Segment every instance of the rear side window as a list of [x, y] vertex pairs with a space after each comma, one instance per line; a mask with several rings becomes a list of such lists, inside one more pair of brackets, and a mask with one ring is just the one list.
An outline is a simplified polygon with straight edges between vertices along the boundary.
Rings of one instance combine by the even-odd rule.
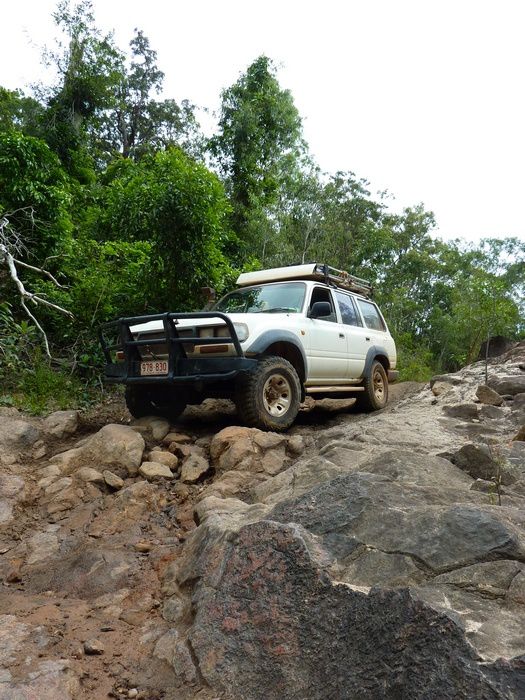
[[382, 331], [386, 331], [385, 325], [381, 317], [375, 304], [361, 299], [358, 299], [357, 301], [364, 319], [366, 327], [375, 330]]
[[343, 323], [347, 325], [356, 326], [363, 326], [354, 304], [353, 300], [350, 296], [337, 292], [335, 293], [339, 306]]

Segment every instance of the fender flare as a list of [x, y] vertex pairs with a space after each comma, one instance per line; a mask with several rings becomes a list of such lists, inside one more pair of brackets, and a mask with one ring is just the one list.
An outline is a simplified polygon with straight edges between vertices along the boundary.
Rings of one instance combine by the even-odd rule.
[[307, 372], [307, 362], [305, 350], [295, 334], [290, 331], [276, 330], [270, 330], [264, 332], [257, 338], [253, 344], [246, 348], [245, 352], [261, 354], [271, 345], [278, 342], [285, 342], [290, 344], [299, 350], [302, 358], [305, 377]]
[[[388, 359], [388, 353], [384, 347], [380, 346], [376, 346], [374, 345], [369, 348], [366, 356], [364, 368], [360, 378], [365, 378], [368, 374], [375, 359], [378, 355], [382, 355]], [[390, 363], [388, 360], [388, 366], [386, 369], [387, 371], [389, 367]]]

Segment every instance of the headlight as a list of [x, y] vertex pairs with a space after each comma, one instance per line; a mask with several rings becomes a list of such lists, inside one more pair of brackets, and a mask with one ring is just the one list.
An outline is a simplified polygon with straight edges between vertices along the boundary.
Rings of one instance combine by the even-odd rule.
[[199, 330], [199, 337], [206, 338], [210, 337], [214, 337], [214, 331], [213, 327], [201, 327]]
[[234, 323], [234, 328], [236, 332], [238, 338], [240, 342], [244, 342], [249, 336], [249, 329], [247, 325], [243, 323]]

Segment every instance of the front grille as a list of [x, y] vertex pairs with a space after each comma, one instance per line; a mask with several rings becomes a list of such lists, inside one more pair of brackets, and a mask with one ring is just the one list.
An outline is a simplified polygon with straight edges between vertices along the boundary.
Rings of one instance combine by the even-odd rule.
[[[138, 346], [140, 356], [145, 359], [164, 358], [168, 356], [168, 347], [166, 343], [158, 344]], [[165, 332], [148, 332], [138, 333], [135, 338], [137, 340], [148, 340], [165, 339]], [[193, 327], [177, 330], [179, 337], [195, 337], [197, 333], [197, 329]], [[194, 353], [194, 343], [184, 343], [182, 346], [187, 355]]]

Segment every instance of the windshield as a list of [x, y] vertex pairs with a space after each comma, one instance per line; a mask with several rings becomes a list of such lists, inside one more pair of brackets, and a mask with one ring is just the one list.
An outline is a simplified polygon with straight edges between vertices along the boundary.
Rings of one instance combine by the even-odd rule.
[[305, 294], [305, 284], [295, 283], [265, 284], [265, 285], [236, 290], [228, 294], [218, 301], [213, 308], [218, 311], [229, 313], [253, 313], [262, 312], [271, 313], [281, 312], [296, 313], [302, 310]]

